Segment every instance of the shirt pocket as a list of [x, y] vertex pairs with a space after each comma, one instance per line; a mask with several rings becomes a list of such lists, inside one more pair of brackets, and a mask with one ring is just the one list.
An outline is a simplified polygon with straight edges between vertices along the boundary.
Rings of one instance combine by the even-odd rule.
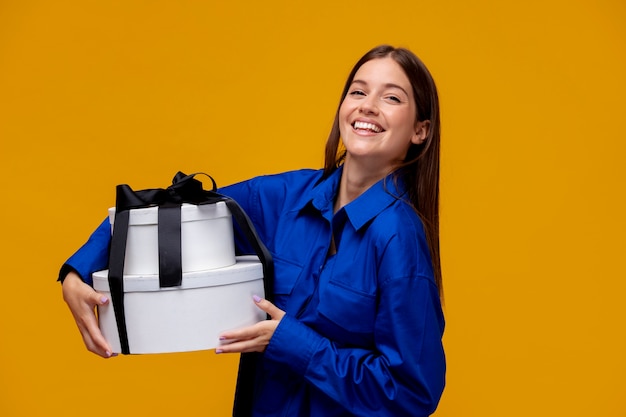
[[303, 267], [297, 263], [274, 256], [273, 260], [274, 264], [275, 281], [274, 284], [274, 291], [277, 296], [281, 296], [290, 295], [303, 269]]
[[367, 334], [373, 334], [376, 314], [376, 295], [367, 294], [335, 281], [330, 281], [324, 290], [320, 295], [318, 310], [321, 315], [343, 329], [350, 333]]

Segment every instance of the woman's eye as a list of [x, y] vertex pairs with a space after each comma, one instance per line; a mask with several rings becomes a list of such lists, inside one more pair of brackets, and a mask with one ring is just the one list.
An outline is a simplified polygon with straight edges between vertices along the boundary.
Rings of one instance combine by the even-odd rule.
[[359, 90], [354, 90], [349, 93], [351, 95], [359, 95], [363, 96], [365, 95], [363, 91]]
[[388, 100], [399, 103], [401, 103], [401, 101], [398, 97], [394, 96], [388, 96]]

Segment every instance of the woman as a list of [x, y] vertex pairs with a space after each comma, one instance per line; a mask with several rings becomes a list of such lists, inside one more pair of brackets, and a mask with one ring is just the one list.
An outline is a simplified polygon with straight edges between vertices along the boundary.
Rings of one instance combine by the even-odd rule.
[[[441, 339], [445, 325], [440, 303], [441, 281], [438, 228], [439, 152], [439, 107], [435, 84], [423, 63], [408, 50], [384, 45], [371, 50], [356, 63], [348, 78], [326, 147], [326, 161], [324, 170], [303, 170], [256, 178], [219, 190], [237, 201], [249, 215], [260, 236], [273, 255], [275, 266], [274, 304], [254, 296], [254, 302], [271, 318], [249, 327], [223, 333], [217, 353], [255, 352], [253, 368], [240, 369], [235, 415], [274, 416], [426, 416], [435, 411], [445, 384], [445, 359]], [[106, 358], [112, 351], [98, 329], [93, 307], [108, 302], [80, 279], [106, 267], [110, 229], [106, 220], [90, 239], [62, 268], [63, 295], [75, 318], [88, 349]], [[241, 386], [252, 381], [253, 392], [242, 393]]]

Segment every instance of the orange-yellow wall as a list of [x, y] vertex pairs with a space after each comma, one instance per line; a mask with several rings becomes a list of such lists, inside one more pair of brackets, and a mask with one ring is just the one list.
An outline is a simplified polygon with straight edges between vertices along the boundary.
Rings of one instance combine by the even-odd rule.
[[440, 88], [443, 117], [442, 186], [442, 244], [447, 324], [448, 384], [436, 417], [626, 416], [626, 252], [625, 191], [626, 3], [617, 0], [441, 1], [217, 1], [55, 1], [7, 0], [0, 2], [0, 160], [2, 261], [0, 267], [0, 416], [109, 416], [121, 408], [123, 416], [156, 415], [229, 416], [237, 358], [206, 352], [100, 359], [86, 351], [54, 280], [59, 265], [79, 246], [114, 202], [114, 185], [125, 182], [138, 189], [166, 186], [176, 170], [208, 172], [223, 184], [265, 173], [322, 165], [322, 150], [344, 79], [353, 62], [370, 47], [385, 42], [412, 48], [429, 65]]

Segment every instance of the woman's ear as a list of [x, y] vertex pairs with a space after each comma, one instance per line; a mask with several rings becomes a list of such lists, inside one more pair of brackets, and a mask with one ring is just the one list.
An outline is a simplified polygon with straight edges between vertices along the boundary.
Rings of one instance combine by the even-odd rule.
[[425, 120], [423, 121], [418, 121], [415, 127], [415, 133], [412, 137], [411, 141], [413, 144], [420, 145], [425, 141], [428, 136], [429, 131], [430, 127], [430, 120]]

